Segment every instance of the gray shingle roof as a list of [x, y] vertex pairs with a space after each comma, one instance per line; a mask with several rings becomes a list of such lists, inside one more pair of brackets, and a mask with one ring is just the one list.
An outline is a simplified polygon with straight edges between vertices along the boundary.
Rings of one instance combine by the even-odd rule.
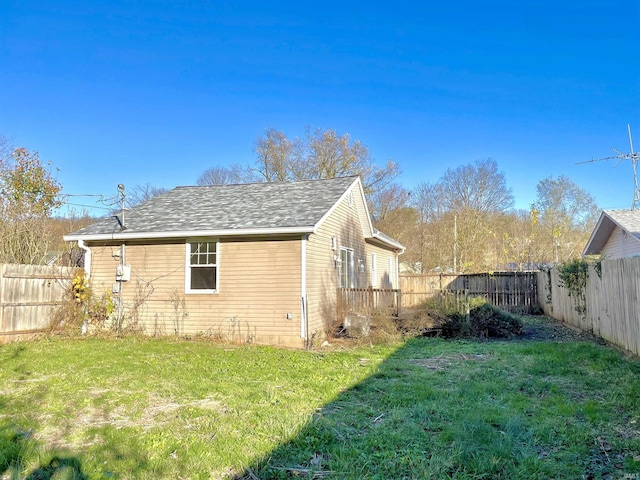
[[106, 218], [66, 236], [65, 240], [73, 240], [123, 234], [131, 238], [138, 237], [142, 238], [151, 234], [169, 236], [172, 231], [177, 234], [220, 231], [272, 230], [313, 228], [334, 205], [358, 177], [339, 177], [341, 178], [282, 183], [268, 183], [183, 187], [178, 187], [125, 212], [126, 230], [122, 231], [115, 217]]
[[621, 227], [636, 238], [640, 238], [640, 210], [603, 210], [608, 215]]

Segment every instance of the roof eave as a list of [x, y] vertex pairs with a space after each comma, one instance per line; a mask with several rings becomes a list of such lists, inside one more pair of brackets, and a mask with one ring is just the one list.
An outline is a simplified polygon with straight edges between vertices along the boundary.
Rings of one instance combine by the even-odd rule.
[[399, 250], [399, 254], [403, 254], [406, 249], [403, 245], [387, 236], [381, 236], [378, 231], [375, 231], [371, 237], [379, 242], [391, 247], [397, 250]]
[[[604, 245], [600, 239], [600, 233], [602, 225], [605, 220], [612, 221], [608, 216], [605, 211], [602, 211], [600, 216], [594, 228], [591, 233], [590, 237], [585, 246], [581, 255], [584, 256], [598, 254], [601, 250]], [[597, 250], [596, 254], [593, 250]]]
[[629, 234], [638, 241], [640, 241], [627, 227], [616, 220], [614, 216], [610, 215], [606, 210], [603, 210], [599, 219], [591, 234], [589, 239], [582, 252], [582, 256], [599, 255], [609, 239], [616, 227]]
[[242, 236], [259, 235], [303, 234], [313, 233], [313, 226], [296, 227], [264, 228], [240, 229], [197, 230], [179, 231], [139, 232], [129, 232], [123, 231], [111, 234], [83, 234], [77, 235], [71, 234], [63, 236], [63, 241], [76, 241], [81, 240], [86, 241], [119, 240], [152, 239], [175, 238], [206, 237]]

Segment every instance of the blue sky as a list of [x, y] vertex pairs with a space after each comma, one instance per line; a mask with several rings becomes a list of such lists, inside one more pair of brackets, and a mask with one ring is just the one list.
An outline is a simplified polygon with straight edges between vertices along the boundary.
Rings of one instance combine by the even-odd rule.
[[[627, 123], [636, 135], [636, 149], [640, 149], [640, 3], [634, 0], [522, 0], [392, 2], [170, 1], [6, 1], [0, 2], [0, 131], [16, 145], [39, 151], [41, 159], [54, 162], [65, 193], [115, 195], [117, 183], [166, 187], [195, 184], [199, 173], [211, 166], [253, 163], [253, 143], [266, 128], [275, 127], [292, 136], [303, 136], [306, 127], [333, 128], [365, 143], [379, 163], [393, 158], [403, 170], [399, 182], [410, 189], [421, 181], [436, 181], [448, 169], [490, 157], [497, 162], [515, 196], [517, 207], [526, 208], [535, 200], [535, 184], [549, 176], [566, 175], [594, 196], [601, 208], [629, 208], [634, 195], [631, 161], [575, 165], [582, 161], [614, 155], [612, 146], [628, 153]], [[91, 204], [91, 198], [77, 198], [77, 203]]]

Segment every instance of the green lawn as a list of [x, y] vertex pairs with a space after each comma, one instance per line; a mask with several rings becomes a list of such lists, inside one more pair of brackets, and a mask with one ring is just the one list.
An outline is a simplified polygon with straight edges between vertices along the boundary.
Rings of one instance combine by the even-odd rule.
[[415, 479], [466, 478], [640, 478], [640, 363], [616, 350], [548, 326], [542, 318], [526, 318], [527, 339], [481, 342], [418, 338], [392, 345], [334, 349], [330, 351], [290, 351], [258, 346], [234, 347], [214, 345], [203, 340], [186, 341], [130, 338], [116, 339], [52, 339], [0, 346], [0, 477], [37, 479], [92, 478], [260, 478]]

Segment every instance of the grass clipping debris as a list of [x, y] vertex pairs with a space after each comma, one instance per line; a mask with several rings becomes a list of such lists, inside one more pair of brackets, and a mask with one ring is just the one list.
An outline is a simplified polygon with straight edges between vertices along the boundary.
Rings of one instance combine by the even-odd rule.
[[523, 322], [516, 316], [497, 308], [482, 298], [475, 297], [457, 307], [448, 307], [437, 300], [432, 300], [422, 305], [417, 312], [407, 319], [400, 323], [399, 327], [407, 335], [438, 335], [447, 338], [464, 338], [468, 337], [487, 338], [509, 338], [522, 334]]

